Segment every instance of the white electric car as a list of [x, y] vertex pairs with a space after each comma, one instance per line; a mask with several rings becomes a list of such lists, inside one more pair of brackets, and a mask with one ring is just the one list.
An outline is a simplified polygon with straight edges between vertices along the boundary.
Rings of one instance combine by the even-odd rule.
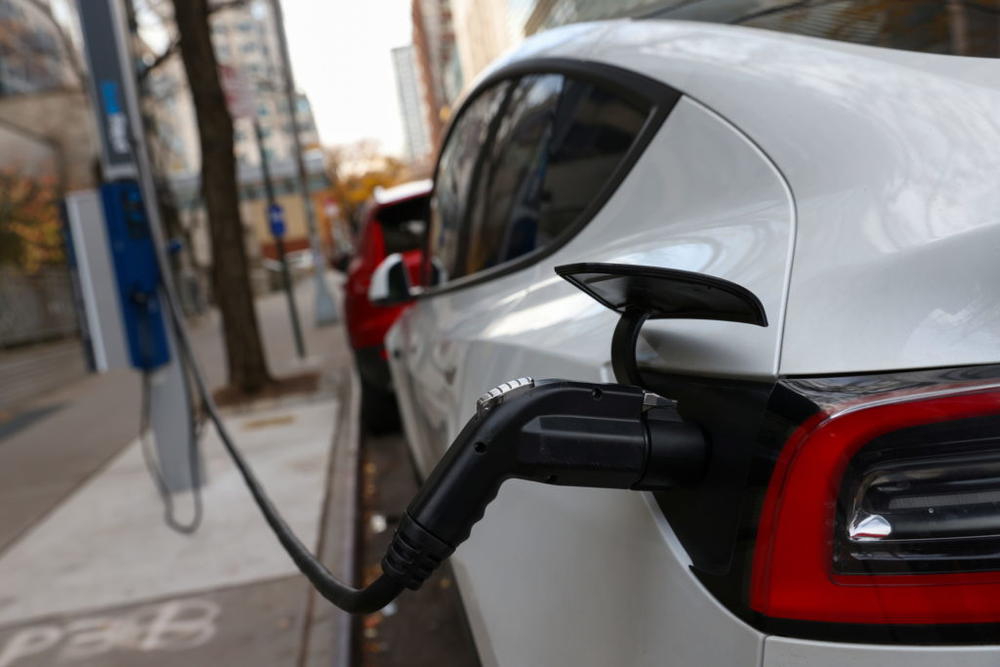
[[620, 20], [569, 26], [535, 37], [482, 75], [455, 115], [436, 169], [423, 289], [386, 339], [412, 453], [425, 476], [475, 410], [477, 397], [498, 383], [523, 376], [614, 383], [610, 349], [619, 316], [556, 273], [555, 267], [585, 263], [681, 270], [733, 282], [756, 296], [764, 312], [758, 324], [679, 317], [651, 320], [641, 330], [636, 359], [642, 388], [678, 401], [680, 413], [706, 433], [711, 459], [701, 482], [656, 493], [565, 487], [510, 479], [451, 560], [483, 664], [511, 666], [610, 665], [921, 666], [1000, 665], [1000, 60], [909, 52], [743, 27], [657, 20]]

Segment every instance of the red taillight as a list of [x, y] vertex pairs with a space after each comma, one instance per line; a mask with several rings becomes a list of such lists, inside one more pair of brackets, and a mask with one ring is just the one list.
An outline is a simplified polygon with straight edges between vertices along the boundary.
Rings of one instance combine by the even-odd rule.
[[1000, 541], [1000, 462], [1000, 421], [972, 420], [1000, 415], [1000, 391], [970, 389], [959, 393], [862, 404], [814, 417], [797, 429], [780, 453], [764, 500], [754, 554], [750, 601], [753, 609], [769, 617], [828, 622], [906, 624], [1000, 622], [1000, 549], [989, 546]]

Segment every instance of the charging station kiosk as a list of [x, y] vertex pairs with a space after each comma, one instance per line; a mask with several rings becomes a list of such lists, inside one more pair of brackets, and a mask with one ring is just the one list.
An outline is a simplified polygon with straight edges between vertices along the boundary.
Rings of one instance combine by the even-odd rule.
[[66, 221], [73, 253], [94, 370], [100, 372], [129, 367], [149, 372], [170, 362], [170, 354], [165, 320], [158, 292], [160, 276], [141, 193], [136, 182], [124, 180], [103, 185], [100, 191], [72, 192], [65, 200]]
[[164, 290], [174, 290], [170, 276], [159, 273], [166, 266], [164, 237], [158, 211], [139, 110], [136, 79], [125, 30], [125, 16], [120, 0], [77, 0], [77, 4], [90, 74], [90, 89], [100, 140], [103, 183], [98, 191], [73, 192], [65, 199], [65, 215], [94, 370], [102, 372], [130, 367], [146, 374], [150, 427], [154, 435], [160, 480], [168, 493], [191, 489], [203, 481], [194, 445], [193, 408], [174, 333], [165, 307]]

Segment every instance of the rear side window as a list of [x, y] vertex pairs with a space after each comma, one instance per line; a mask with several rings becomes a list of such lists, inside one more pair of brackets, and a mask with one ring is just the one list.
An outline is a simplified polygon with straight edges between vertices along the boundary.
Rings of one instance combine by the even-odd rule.
[[509, 84], [505, 82], [486, 91], [473, 101], [457, 121], [441, 154], [430, 210], [431, 230], [429, 252], [444, 270], [447, 275], [454, 275], [459, 263], [461, 224], [464, 219], [468, 202], [468, 194], [481, 148], [487, 142], [492, 123]]
[[[650, 114], [651, 105], [623, 97], [601, 85], [556, 73], [525, 75], [510, 85], [499, 108], [499, 115], [481, 151], [470, 187], [463, 220], [456, 224], [462, 229], [462, 240], [448, 267], [450, 279], [466, 276], [518, 258], [549, 245], [586, 215], [591, 203], [598, 200], [635, 141]], [[444, 157], [439, 168], [439, 183], [448, 179]]]
[[564, 78], [556, 73], [524, 77], [511, 89], [506, 108], [490, 147], [484, 154], [480, 174], [472, 200], [472, 210], [469, 221], [469, 241], [462, 275], [470, 274], [519, 256], [534, 249], [538, 234], [538, 224], [549, 146], [552, 142]]
[[510, 102], [485, 161], [470, 223], [471, 230], [466, 273], [473, 273], [509, 261], [550, 244], [581, 217], [609, 181], [643, 127], [650, 108], [629, 102], [594, 84], [554, 75], [542, 75], [523, 78], [510, 95]]

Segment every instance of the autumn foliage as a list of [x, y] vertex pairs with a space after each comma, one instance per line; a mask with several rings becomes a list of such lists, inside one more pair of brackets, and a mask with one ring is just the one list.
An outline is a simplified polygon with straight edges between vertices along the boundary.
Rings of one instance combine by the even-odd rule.
[[375, 141], [363, 140], [353, 144], [326, 148], [327, 170], [332, 184], [333, 196], [340, 205], [346, 218], [356, 223], [364, 204], [370, 199], [377, 188], [387, 188], [407, 181], [427, 176], [393, 156], [384, 155]]
[[54, 179], [46, 177], [32, 177], [13, 169], [0, 169], [0, 264], [19, 268], [29, 273], [34, 272], [43, 266], [64, 262], [64, 247], [62, 239], [62, 227], [58, 207], [58, 191]]

